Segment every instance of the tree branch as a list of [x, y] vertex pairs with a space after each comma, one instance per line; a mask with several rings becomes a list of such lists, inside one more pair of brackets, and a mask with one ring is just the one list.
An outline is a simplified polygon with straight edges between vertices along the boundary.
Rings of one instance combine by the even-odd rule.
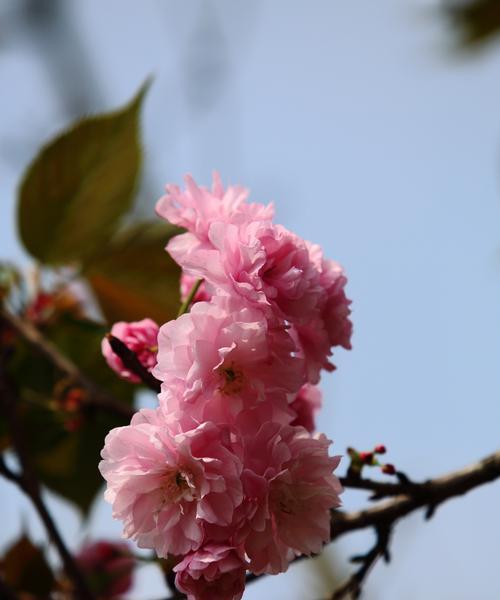
[[471, 465], [438, 478], [429, 480], [421, 484], [413, 483], [410, 490], [391, 499], [364, 510], [348, 513], [337, 511], [332, 511], [332, 520], [331, 541], [349, 532], [369, 527], [377, 527], [387, 525], [391, 525], [404, 516], [420, 508], [427, 507], [426, 518], [430, 518], [438, 506], [449, 499], [464, 494], [478, 486], [491, 482], [500, 477], [500, 450]]
[[361, 563], [359, 569], [341, 586], [332, 595], [331, 600], [340, 600], [350, 595], [357, 599], [360, 596], [363, 583], [366, 578], [380, 557], [384, 557], [387, 563], [390, 559], [388, 547], [390, 538], [391, 527], [381, 527], [376, 530], [376, 543], [366, 554], [352, 557], [350, 562]]
[[89, 392], [89, 398], [85, 400], [85, 406], [93, 407], [110, 412], [128, 420], [132, 417], [135, 411], [99, 387], [92, 381], [70, 360], [59, 351], [57, 347], [44, 337], [40, 331], [30, 323], [5, 310], [0, 310], [0, 317], [5, 321], [40, 354], [50, 361], [56, 368]]

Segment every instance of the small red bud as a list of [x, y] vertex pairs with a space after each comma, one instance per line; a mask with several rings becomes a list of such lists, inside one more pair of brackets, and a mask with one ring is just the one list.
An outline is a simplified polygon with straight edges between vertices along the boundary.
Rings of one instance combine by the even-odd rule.
[[373, 463], [374, 455], [373, 457], [373, 452], [360, 452], [359, 455], [361, 461], [365, 464], [369, 465]]
[[382, 466], [382, 472], [389, 475], [394, 475], [396, 472], [395, 466], [392, 464], [386, 464]]
[[386, 449], [385, 445], [381, 444], [375, 447], [374, 452], [377, 454], [384, 454], [386, 453]]

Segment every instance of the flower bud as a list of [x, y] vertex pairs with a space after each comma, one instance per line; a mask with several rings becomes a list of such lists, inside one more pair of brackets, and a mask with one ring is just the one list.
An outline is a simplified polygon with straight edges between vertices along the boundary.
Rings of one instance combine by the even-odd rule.
[[393, 475], [396, 473], [396, 470], [394, 465], [392, 464], [386, 464], [382, 466], [382, 471], [384, 474]]
[[76, 561], [88, 582], [94, 595], [98, 598], [107, 600], [120, 597], [132, 588], [132, 577], [135, 561], [126, 543], [103, 541], [97, 541], [85, 545], [76, 556]]

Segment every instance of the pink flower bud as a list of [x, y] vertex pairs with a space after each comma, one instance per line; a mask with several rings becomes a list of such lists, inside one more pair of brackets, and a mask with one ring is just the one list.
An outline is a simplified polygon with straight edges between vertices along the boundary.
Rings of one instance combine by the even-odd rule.
[[126, 543], [99, 541], [85, 545], [76, 556], [76, 560], [94, 594], [101, 600], [116, 598], [127, 592], [132, 586], [132, 578], [135, 561]]
[[384, 454], [386, 453], [386, 449], [385, 445], [381, 444], [375, 447], [374, 452], [377, 454]]
[[[144, 319], [137, 322], [118, 322], [114, 324], [111, 330], [111, 335], [121, 340], [128, 348], [134, 352], [141, 363], [146, 369], [150, 370], [156, 365], [156, 357], [158, 349], [158, 326], [152, 319]], [[124, 365], [120, 357], [115, 354], [110, 345], [109, 341], [105, 338], [102, 342], [101, 349], [108, 365], [122, 378], [135, 383], [140, 383], [139, 377], [127, 369]]]

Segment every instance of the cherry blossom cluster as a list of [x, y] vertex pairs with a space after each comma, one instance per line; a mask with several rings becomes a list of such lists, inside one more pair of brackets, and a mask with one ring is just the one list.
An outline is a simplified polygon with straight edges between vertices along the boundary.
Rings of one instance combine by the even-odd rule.
[[[160, 557], [177, 556], [176, 586], [192, 600], [210, 599], [231, 600], [242, 598], [246, 571], [256, 574], [284, 572], [296, 555], [318, 553], [330, 536], [330, 510], [340, 504], [341, 485], [333, 472], [341, 459], [327, 454], [331, 442], [322, 434], [314, 434], [314, 417], [322, 401], [317, 385], [322, 369], [332, 371], [331, 354], [333, 346], [350, 347], [351, 326], [344, 271], [338, 264], [323, 257], [320, 247], [305, 241], [282, 226], [273, 223], [273, 207], [247, 202], [247, 189], [231, 186], [225, 189], [216, 173], [211, 190], [200, 187], [188, 176], [184, 191], [171, 184], [157, 205], [157, 215], [186, 230], [170, 240], [166, 249], [182, 269], [181, 295], [184, 299], [194, 296], [190, 311], [156, 329], [151, 320], [114, 326], [112, 333], [124, 341], [161, 383], [158, 408], [139, 410], [129, 426], [111, 430], [106, 439], [100, 470], [107, 482], [106, 499], [112, 504], [114, 517], [124, 521], [124, 536], [135, 540], [140, 548], [153, 548]], [[133, 379], [104, 341], [103, 350], [110, 366], [126, 378]]]

